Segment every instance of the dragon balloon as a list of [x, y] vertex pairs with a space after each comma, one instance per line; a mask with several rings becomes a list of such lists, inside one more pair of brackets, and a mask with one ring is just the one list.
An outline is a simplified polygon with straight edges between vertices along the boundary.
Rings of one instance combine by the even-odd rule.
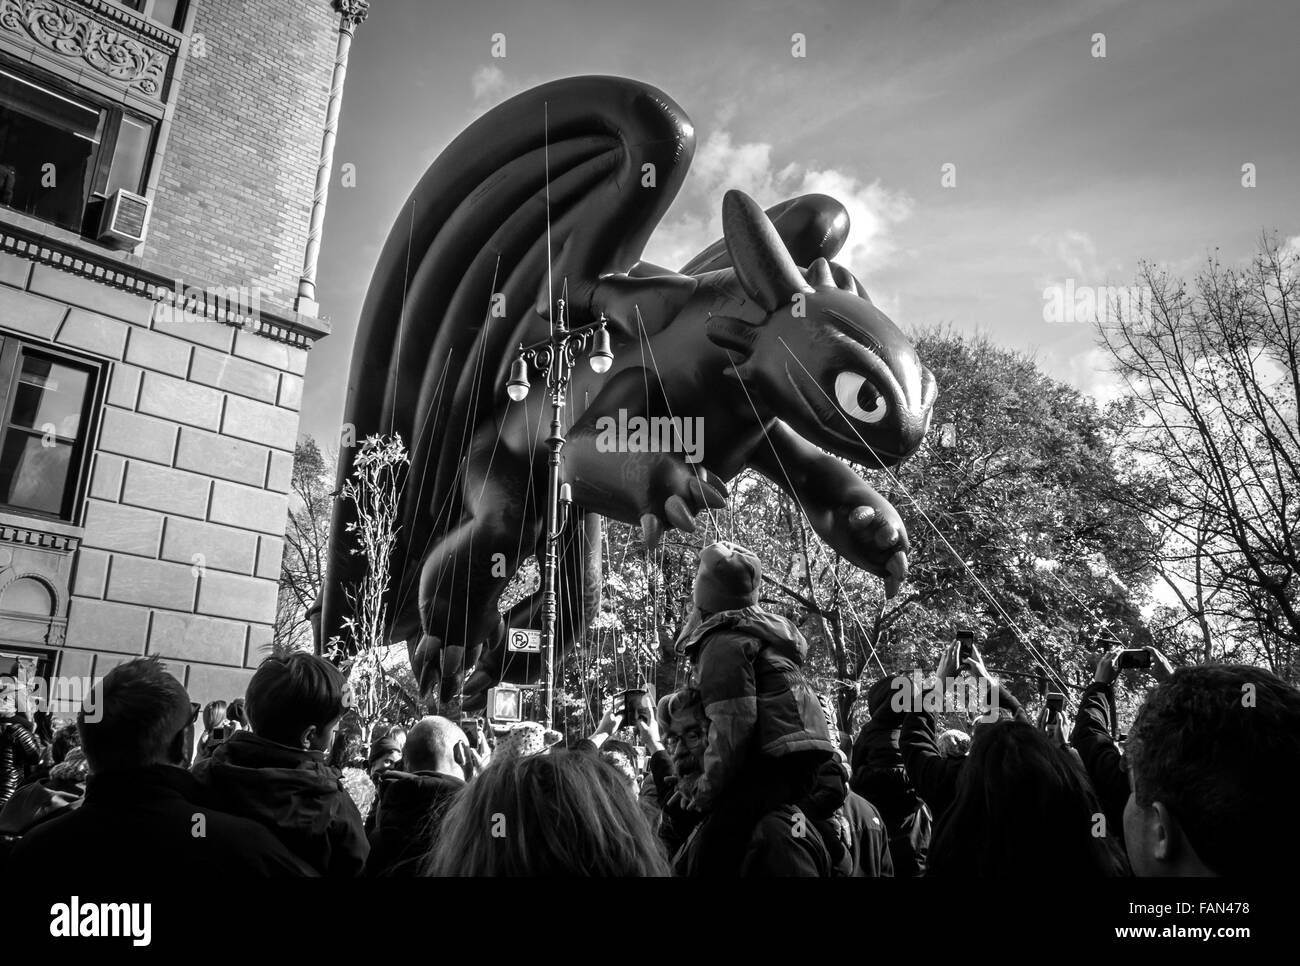
[[[549, 337], [554, 295], [567, 290], [566, 321], [575, 328], [605, 318], [615, 360], [605, 373], [574, 367], [566, 405], [561, 472], [574, 504], [559, 537], [560, 626], [555, 645], [563, 653], [595, 615], [601, 581], [598, 514], [641, 527], [647, 545], [655, 546], [666, 529], [695, 530], [695, 515], [726, 504], [728, 481], [751, 469], [796, 498], [819, 536], [846, 560], [883, 578], [891, 595], [906, 578], [908, 537], [898, 512], [842, 460], [874, 468], [893, 466], [917, 450], [928, 427], [937, 384], [901, 330], [873, 304], [854, 275], [833, 260], [850, 228], [844, 206], [824, 195], [805, 195], [764, 210], [741, 191], [727, 191], [722, 202], [724, 236], [677, 271], [643, 262], [640, 254], [683, 183], [695, 146], [687, 114], [661, 91], [630, 79], [596, 76], [561, 79], [522, 93], [485, 114], [448, 146], [417, 184], [383, 249], [359, 319], [345, 417], [357, 436], [398, 432], [410, 449], [410, 468], [401, 493], [387, 607], [391, 641], [406, 642], [423, 698], [461, 696], [469, 709], [496, 681], [536, 679], [541, 659], [507, 652], [507, 628], [539, 626], [541, 591], [501, 614], [498, 600], [523, 560], [543, 553], [549, 426], [547, 388], [539, 378], [519, 403], [507, 398], [506, 383], [517, 347]], [[338, 632], [348, 609], [343, 587], [358, 580], [365, 560], [344, 550], [355, 508], [341, 499], [336, 503], [330, 565], [317, 626], [322, 638]], [[665, 418], [700, 429], [691, 446], [609, 446], [611, 427], [651, 426]], [[356, 450], [343, 449], [339, 484], [351, 475]]]

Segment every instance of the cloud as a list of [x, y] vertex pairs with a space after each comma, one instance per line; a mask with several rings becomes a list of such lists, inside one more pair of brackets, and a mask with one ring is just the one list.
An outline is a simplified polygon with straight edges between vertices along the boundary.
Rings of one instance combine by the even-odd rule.
[[1072, 354], [1067, 362], [1047, 365], [1053, 376], [1073, 386], [1085, 395], [1093, 398], [1100, 408], [1129, 394], [1129, 388], [1122, 376], [1114, 372], [1114, 360], [1109, 351], [1099, 346], [1095, 346], [1085, 351]]
[[836, 260], [845, 264], [866, 283], [872, 274], [895, 253], [894, 228], [912, 213], [913, 203], [905, 193], [889, 190], [878, 179], [867, 183], [848, 171], [790, 163], [778, 168], [772, 144], [764, 142], [735, 143], [730, 132], [721, 127], [710, 134], [697, 151], [691, 171], [679, 197], [647, 247], [646, 260], [676, 269], [721, 236], [721, 198], [726, 189], [737, 188], [752, 196], [763, 208], [806, 193], [824, 193], [844, 203], [850, 219], [850, 235]]
[[481, 113], [498, 104], [524, 89], [525, 85], [510, 79], [502, 69], [495, 65], [484, 65], [475, 69], [471, 77], [475, 113]]
[[1088, 233], [1075, 229], [1067, 229], [1060, 232], [1035, 235], [1029, 240], [1053, 264], [1049, 274], [1040, 277], [1037, 283], [1044, 287], [1061, 283], [1057, 270], [1064, 268], [1066, 275], [1080, 285], [1103, 285], [1120, 267], [1116, 262], [1107, 263], [1099, 259], [1096, 244]]

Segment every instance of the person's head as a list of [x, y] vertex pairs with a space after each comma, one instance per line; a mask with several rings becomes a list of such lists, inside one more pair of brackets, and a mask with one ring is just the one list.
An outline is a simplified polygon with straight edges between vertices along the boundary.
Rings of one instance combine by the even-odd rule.
[[345, 677], [334, 665], [320, 657], [300, 651], [284, 656], [271, 656], [262, 662], [249, 683], [246, 693], [246, 711], [250, 727], [257, 736], [281, 744], [306, 750], [323, 752], [329, 749], [337, 725], [345, 710]]
[[80, 749], [81, 739], [77, 724], [73, 723], [65, 725], [56, 731], [51, 746], [51, 757], [55, 764], [63, 763], [72, 751]]
[[702, 774], [705, 751], [707, 747], [709, 723], [700, 693], [696, 688], [685, 688], [664, 697], [659, 703], [656, 710], [665, 748], [672, 758], [680, 786], [689, 795]]
[[404, 768], [410, 772], [430, 772], [465, 779], [469, 776], [468, 738], [456, 723], [444, 717], [436, 716], [426, 716], [410, 729], [403, 752]]
[[761, 564], [757, 556], [742, 546], [726, 541], [719, 541], [704, 548], [700, 553], [698, 569], [694, 584], [693, 595], [695, 607], [703, 614], [746, 608], [757, 604], [761, 588]]
[[1086, 878], [1126, 874], [1126, 864], [1116, 841], [1106, 832], [1104, 814], [1080, 764], [1068, 751], [1053, 743], [1043, 731], [1023, 721], [984, 724], [961, 770], [954, 801], [939, 820], [931, 847], [928, 874], [988, 878]]
[[965, 732], [955, 729], [947, 729], [938, 736], [936, 743], [939, 754], [944, 757], [963, 757], [967, 755], [971, 742], [971, 737]]
[[513, 726], [499, 741], [493, 754], [493, 759], [502, 761], [543, 754], [562, 739], [562, 735], [536, 722], [524, 721]]
[[627, 794], [616, 771], [589, 754], [561, 751], [492, 763], [459, 793], [444, 817], [436, 844], [424, 872], [436, 876], [567, 876], [621, 877], [664, 876], [669, 873], [660, 845], [635, 800]]
[[81, 748], [77, 747], [69, 750], [66, 756], [51, 768], [49, 775], [49, 784], [51, 788], [58, 790], [69, 790], [84, 786], [89, 774], [89, 766]]
[[638, 796], [638, 777], [637, 766], [638, 756], [633, 746], [626, 742], [615, 739], [608, 739], [601, 746], [598, 757], [611, 766], [621, 775], [634, 799]]
[[94, 714], [88, 718], [84, 710], [78, 713], [78, 728], [84, 753], [90, 769], [95, 775], [162, 764], [186, 766], [193, 746], [193, 726], [200, 708], [191, 702], [184, 686], [164, 668], [157, 657], [145, 657], [126, 662], [111, 670], [95, 687]]
[[248, 720], [246, 712], [246, 701], [244, 697], [238, 697], [229, 703], [226, 710], [226, 714], [227, 720], [236, 724], [241, 728], [248, 728]]
[[1245, 877], [1260, 875], [1300, 858], [1294, 836], [1281, 830], [1300, 790], [1300, 692], [1266, 670], [1234, 664], [1183, 668], [1148, 694], [1127, 737], [1126, 760], [1132, 791], [1124, 813], [1125, 842], [1134, 873], [1139, 876], [1214, 874]]
[[210, 733], [226, 724], [228, 704], [225, 700], [213, 700], [203, 707], [201, 714], [204, 732]]
[[384, 772], [398, 765], [402, 760], [404, 744], [406, 740], [406, 732], [401, 729], [393, 729], [384, 733], [376, 735], [371, 744], [367, 761], [367, 771], [371, 778], [375, 779]]

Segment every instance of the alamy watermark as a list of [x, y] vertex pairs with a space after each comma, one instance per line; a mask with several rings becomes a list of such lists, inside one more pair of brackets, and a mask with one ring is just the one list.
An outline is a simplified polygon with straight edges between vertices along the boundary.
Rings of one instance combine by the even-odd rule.
[[998, 689], [986, 678], [960, 676], [949, 679], [945, 686], [923, 689], [921, 672], [913, 672], [908, 680], [902, 677], [896, 678], [892, 684], [891, 709], [896, 713], [961, 713], [979, 716], [980, 720], [992, 722], [999, 719]]
[[1051, 285], [1043, 289], [1043, 320], [1049, 324], [1115, 324], [1140, 325], [1149, 315], [1152, 303], [1151, 288], [1136, 286], [1099, 286], [1077, 285], [1073, 278], [1067, 278], [1063, 285]]
[[187, 311], [198, 317], [213, 317], [227, 321], [242, 320], [245, 325], [251, 325], [261, 317], [263, 300], [270, 293], [262, 285], [214, 286], [202, 286], [188, 285], [178, 276], [172, 290], [174, 301], [161, 301], [155, 310], [155, 318], [167, 321], [184, 321]]
[[100, 685], [103, 678], [84, 676], [56, 676], [50, 677], [6, 674], [0, 676], [0, 698], [12, 700], [16, 713], [29, 715], [45, 712], [57, 715], [83, 714], [85, 723], [99, 723], [102, 719], [102, 708], [100, 702]]
[[617, 417], [609, 416], [599, 417], [596, 422], [598, 434], [596, 441], [597, 451], [604, 453], [684, 453], [686, 463], [696, 464], [704, 459], [704, 440], [703, 417], [690, 417], [662, 416], [648, 417], [637, 415], [629, 416], [626, 409], [619, 409]]

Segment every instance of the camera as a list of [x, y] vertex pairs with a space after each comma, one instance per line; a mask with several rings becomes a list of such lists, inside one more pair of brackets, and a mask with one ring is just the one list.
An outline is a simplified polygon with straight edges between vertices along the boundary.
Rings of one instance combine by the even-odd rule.
[[1134, 669], [1150, 669], [1152, 662], [1152, 656], [1150, 652], [1144, 649], [1125, 649], [1120, 651], [1115, 660], [1115, 666], [1117, 670]]

